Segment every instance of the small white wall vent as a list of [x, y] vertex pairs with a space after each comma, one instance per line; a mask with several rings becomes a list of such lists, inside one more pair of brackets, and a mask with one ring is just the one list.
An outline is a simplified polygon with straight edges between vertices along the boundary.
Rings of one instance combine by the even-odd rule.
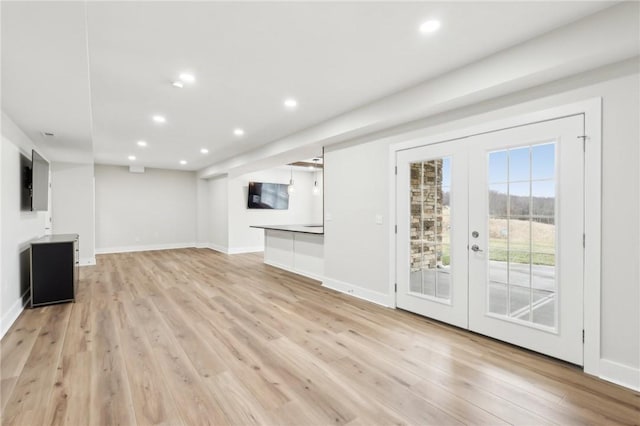
[[130, 173], [143, 173], [145, 172], [145, 168], [142, 166], [135, 166], [131, 165], [133, 166], [129, 166], [129, 169]]

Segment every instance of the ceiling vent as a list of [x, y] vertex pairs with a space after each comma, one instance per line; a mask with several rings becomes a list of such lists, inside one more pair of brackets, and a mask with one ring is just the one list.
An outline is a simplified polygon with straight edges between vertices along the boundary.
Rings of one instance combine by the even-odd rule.
[[130, 173], [143, 173], [145, 172], [145, 168], [142, 166], [129, 166], [129, 169]]
[[42, 130], [41, 134], [43, 138], [47, 139], [51, 139], [55, 137], [55, 134], [53, 132], [43, 131]]

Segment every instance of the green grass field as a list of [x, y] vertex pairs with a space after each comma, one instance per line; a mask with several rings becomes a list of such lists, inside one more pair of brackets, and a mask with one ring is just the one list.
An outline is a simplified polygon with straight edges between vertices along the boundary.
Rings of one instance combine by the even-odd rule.
[[489, 219], [489, 259], [497, 261], [507, 261], [518, 263], [541, 265], [555, 266], [555, 225], [533, 222], [523, 220]]
[[[509, 261], [515, 263], [554, 266], [555, 262], [555, 225], [519, 220], [496, 219], [489, 219], [489, 259], [493, 261]], [[439, 263], [447, 267], [450, 263], [450, 233], [446, 231], [442, 233], [442, 244], [439, 249], [440, 253]], [[449, 228], [450, 218], [446, 206], [443, 210], [443, 226], [445, 230]]]

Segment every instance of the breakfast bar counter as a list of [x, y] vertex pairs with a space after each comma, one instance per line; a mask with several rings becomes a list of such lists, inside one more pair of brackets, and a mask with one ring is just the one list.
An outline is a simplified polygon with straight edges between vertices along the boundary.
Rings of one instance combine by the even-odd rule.
[[264, 252], [264, 263], [317, 280], [322, 280], [324, 273], [324, 229], [322, 225], [256, 225], [251, 228], [263, 228], [265, 233]]

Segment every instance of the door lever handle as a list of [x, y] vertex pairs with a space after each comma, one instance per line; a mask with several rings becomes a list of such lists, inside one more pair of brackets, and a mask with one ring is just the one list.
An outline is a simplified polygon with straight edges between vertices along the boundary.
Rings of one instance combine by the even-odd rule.
[[480, 247], [476, 244], [475, 244], [471, 246], [471, 250], [475, 252], [483, 252], [483, 250], [479, 248]]

